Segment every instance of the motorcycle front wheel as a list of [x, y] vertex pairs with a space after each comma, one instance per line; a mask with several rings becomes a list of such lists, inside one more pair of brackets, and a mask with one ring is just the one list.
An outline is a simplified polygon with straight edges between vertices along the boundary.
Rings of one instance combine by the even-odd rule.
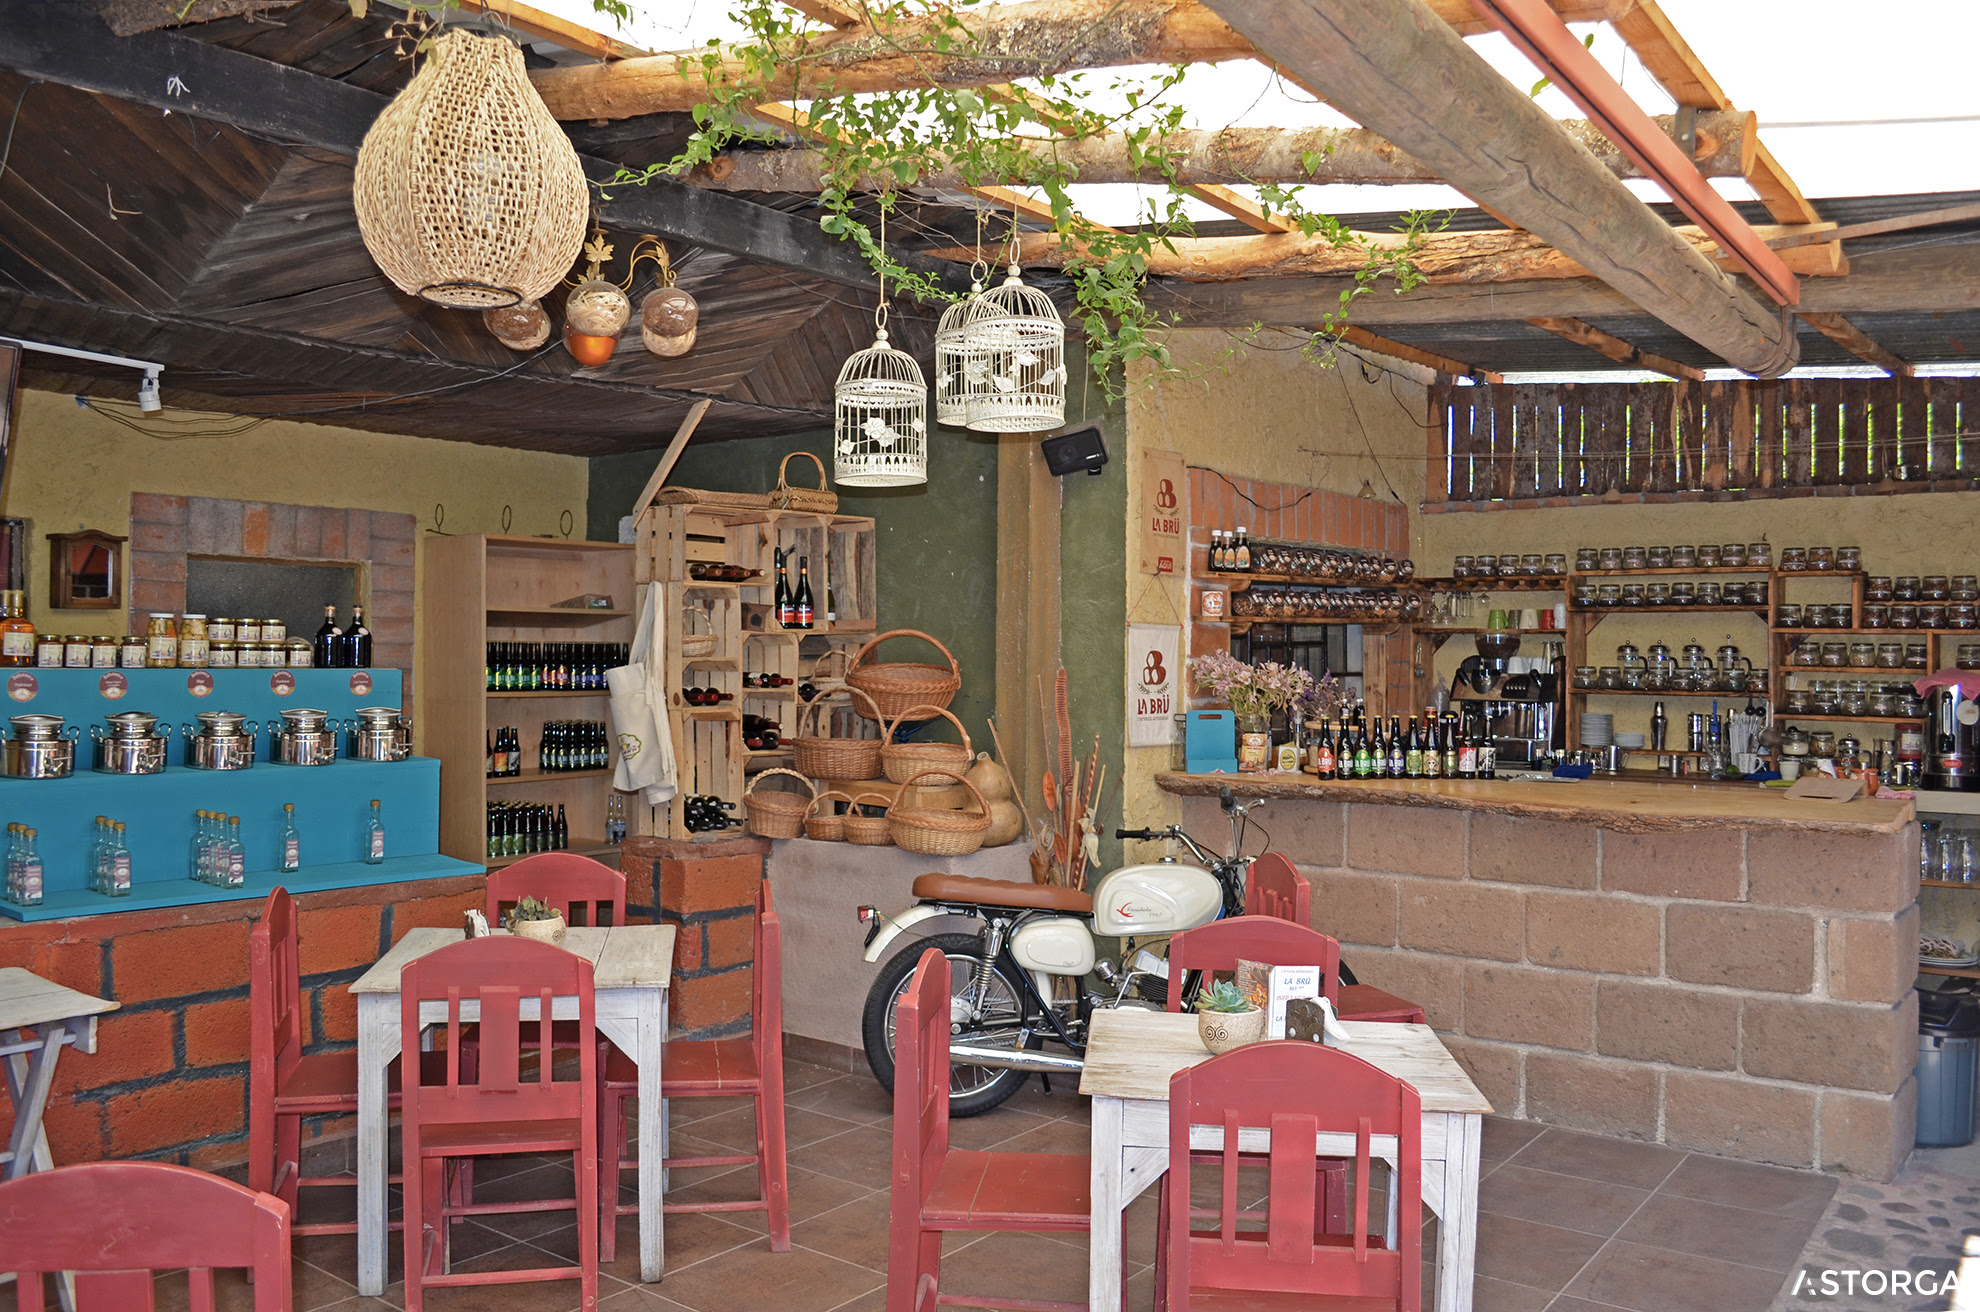
[[[950, 961], [952, 1005], [952, 1042], [1017, 1048], [1022, 1024], [1022, 992], [1003, 964], [993, 960], [979, 1015], [972, 1021], [967, 1014], [983, 959], [984, 942], [979, 936], [946, 933], [913, 941], [886, 962], [870, 990], [863, 1018], [863, 1039], [868, 1062], [878, 1082], [891, 1093], [894, 1083], [896, 1008], [922, 955], [931, 948], [941, 951]], [[985, 1113], [1018, 1092], [1029, 1075], [1020, 1070], [951, 1064], [950, 1117], [967, 1117]], [[1035, 1036], [1028, 1046], [1038, 1046]]]

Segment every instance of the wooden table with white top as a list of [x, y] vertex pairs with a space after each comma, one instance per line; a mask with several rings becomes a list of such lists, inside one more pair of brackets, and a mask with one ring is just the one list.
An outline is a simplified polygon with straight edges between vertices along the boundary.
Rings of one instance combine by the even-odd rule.
[[17, 967], [0, 968], [0, 1058], [0, 1069], [15, 1113], [8, 1147], [0, 1151], [0, 1178], [13, 1179], [54, 1165], [42, 1121], [62, 1047], [73, 1044], [82, 1053], [96, 1052], [96, 1017], [119, 1008], [119, 1003], [72, 990]]
[[[636, 924], [595, 928], [570, 927], [561, 946], [593, 963], [596, 1028], [638, 1066], [638, 1179], [641, 1279], [657, 1282], [663, 1273], [661, 1052], [667, 1028], [667, 996], [674, 952], [675, 926]], [[464, 939], [462, 930], [421, 928], [411, 931], [349, 988], [357, 999], [359, 1074], [358, 1139], [358, 1290], [369, 1297], [384, 1294], [388, 1269], [388, 1149], [387, 1066], [401, 1051], [400, 973], [405, 965], [429, 952]], [[577, 1019], [576, 998], [558, 997], [552, 1002], [552, 1019]], [[421, 1010], [422, 1024], [445, 1022], [445, 1003], [431, 1002]], [[463, 1004], [463, 1019], [478, 1019], [478, 1004]], [[533, 1017], [534, 1005], [525, 1001], [525, 1015]]]
[[[1131, 1201], [1161, 1177], [1169, 1165], [1169, 1079], [1178, 1072], [1208, 1059], [1193, 1016], [1124, 1009], [1095, 1011], [1091, 1023], [1079, 1092], [1091, 1097], [1092, 1160], [1089, 1308], [1121, 1306], [1121, 1214]], [[1427, 1025], [1348, 1021], [1346, 1050], [1415, 1087], [1422, 1106], [1422, 1200], [1441, 1220], [1436, 1307], [1443, 1312], [1469, 1312], [1476, 1236], [1481, 1117], [1493, 1108]], [[1353, 1157], [1355, 1150], [1351, 1135], [1321, 1135], [1320, 1155]], [[1195, 1127], [1192, 1142], [1202, 1151], [1221, 1148], [1221, 1132], [1213, 1127]], [[1270, 1141], [1268, 1131], [1245, 1132], [1246, 1150], [1264, 1151]], [[1394, 1137], [1376, 1136], [1373, 1152], [1394, 1164]], [[1388, 1229], [1394, 1234], [1396, 1200], [1391, 1197]]]

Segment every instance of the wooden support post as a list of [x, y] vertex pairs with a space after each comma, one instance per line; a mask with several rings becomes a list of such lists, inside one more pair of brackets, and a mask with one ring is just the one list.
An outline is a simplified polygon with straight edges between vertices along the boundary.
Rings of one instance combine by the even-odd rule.
[[1006, 763], [1029, 808], [1038, 806], [1042, 773], [1050, 764], [1040, 714], [1040, 687], [1049, 691], [1060, 664], [1061, 520], [1061, 482], [1048, 471], [1035, 435], [1014, 433], [999, 440], [996, 660], [996, 711], [1000, 739], [1010, 758]]

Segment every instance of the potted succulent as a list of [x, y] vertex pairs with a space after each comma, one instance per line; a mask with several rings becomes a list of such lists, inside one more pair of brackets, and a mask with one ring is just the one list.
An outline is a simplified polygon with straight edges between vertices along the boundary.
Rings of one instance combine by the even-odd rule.
[[1199, 994], [1195, 1007], [1198, 1017], [1199, 1037], [1212, 1054], [1220, 1054], [1264, 1039], [1266, 1031], [1266, 1013], [1251, 1002], [1234, 982], [1221, 979]]
[[510, 933], [544, 942], [554, 946], [559, 945], [565, 936], [567, 925], [561, 912], [532, 897], [524, 896], [509, 912], [504, 924]]

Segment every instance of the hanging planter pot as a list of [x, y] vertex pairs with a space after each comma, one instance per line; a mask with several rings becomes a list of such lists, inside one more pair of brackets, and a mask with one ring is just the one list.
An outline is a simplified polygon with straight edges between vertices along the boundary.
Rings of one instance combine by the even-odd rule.
[[886, 328], [887, 308], [884, 302], [876, 312], [876, 336], [873, 345], [851, 355], [843, 366], [835, 386], [835, 480], [839, 485], [885, 487], [926, 483], [928, 389], [916, 359], [890, 345]]
[[976, 297], [964, 322], [961, 345], [966, 367], [982, 369], [982, 384], [967, 393], [966, 427], [981, 432], [1038, 432], [1060, 427], [1064, 422], [1066, 370], [1064, 362], [1065, 326], [1048, 295], [1022, 282], [1020, 268], [1014, 261], [1004, 282]]
[[668, 285], [656, 289], [643, 298], [641, 304], [641, 340], [646, 349], [655, 356], [669, 359], [685, 355], [695, 344], [698, 325], [698, 305], [692, 295], [677, 287]]
[[514, 350], [532, 350], [543, 345], [548, 340], [552, 325], [548, 313], [535, 300], [526, 300], [513, 306], [484, 310], [482, 316], [484, 326], [504, 345]]
[[583, 241], [587, 211], [586, 185], [576, 152], [527, 79], [520, 50], [506, 39], [454, 30], [438, 38], [412, 81], [379, 115], [362, 142], [354, 176], [354, 207], [366, 248], [395, 286], [440, 306], [487, 310], [541, 299], [569, 269]]

